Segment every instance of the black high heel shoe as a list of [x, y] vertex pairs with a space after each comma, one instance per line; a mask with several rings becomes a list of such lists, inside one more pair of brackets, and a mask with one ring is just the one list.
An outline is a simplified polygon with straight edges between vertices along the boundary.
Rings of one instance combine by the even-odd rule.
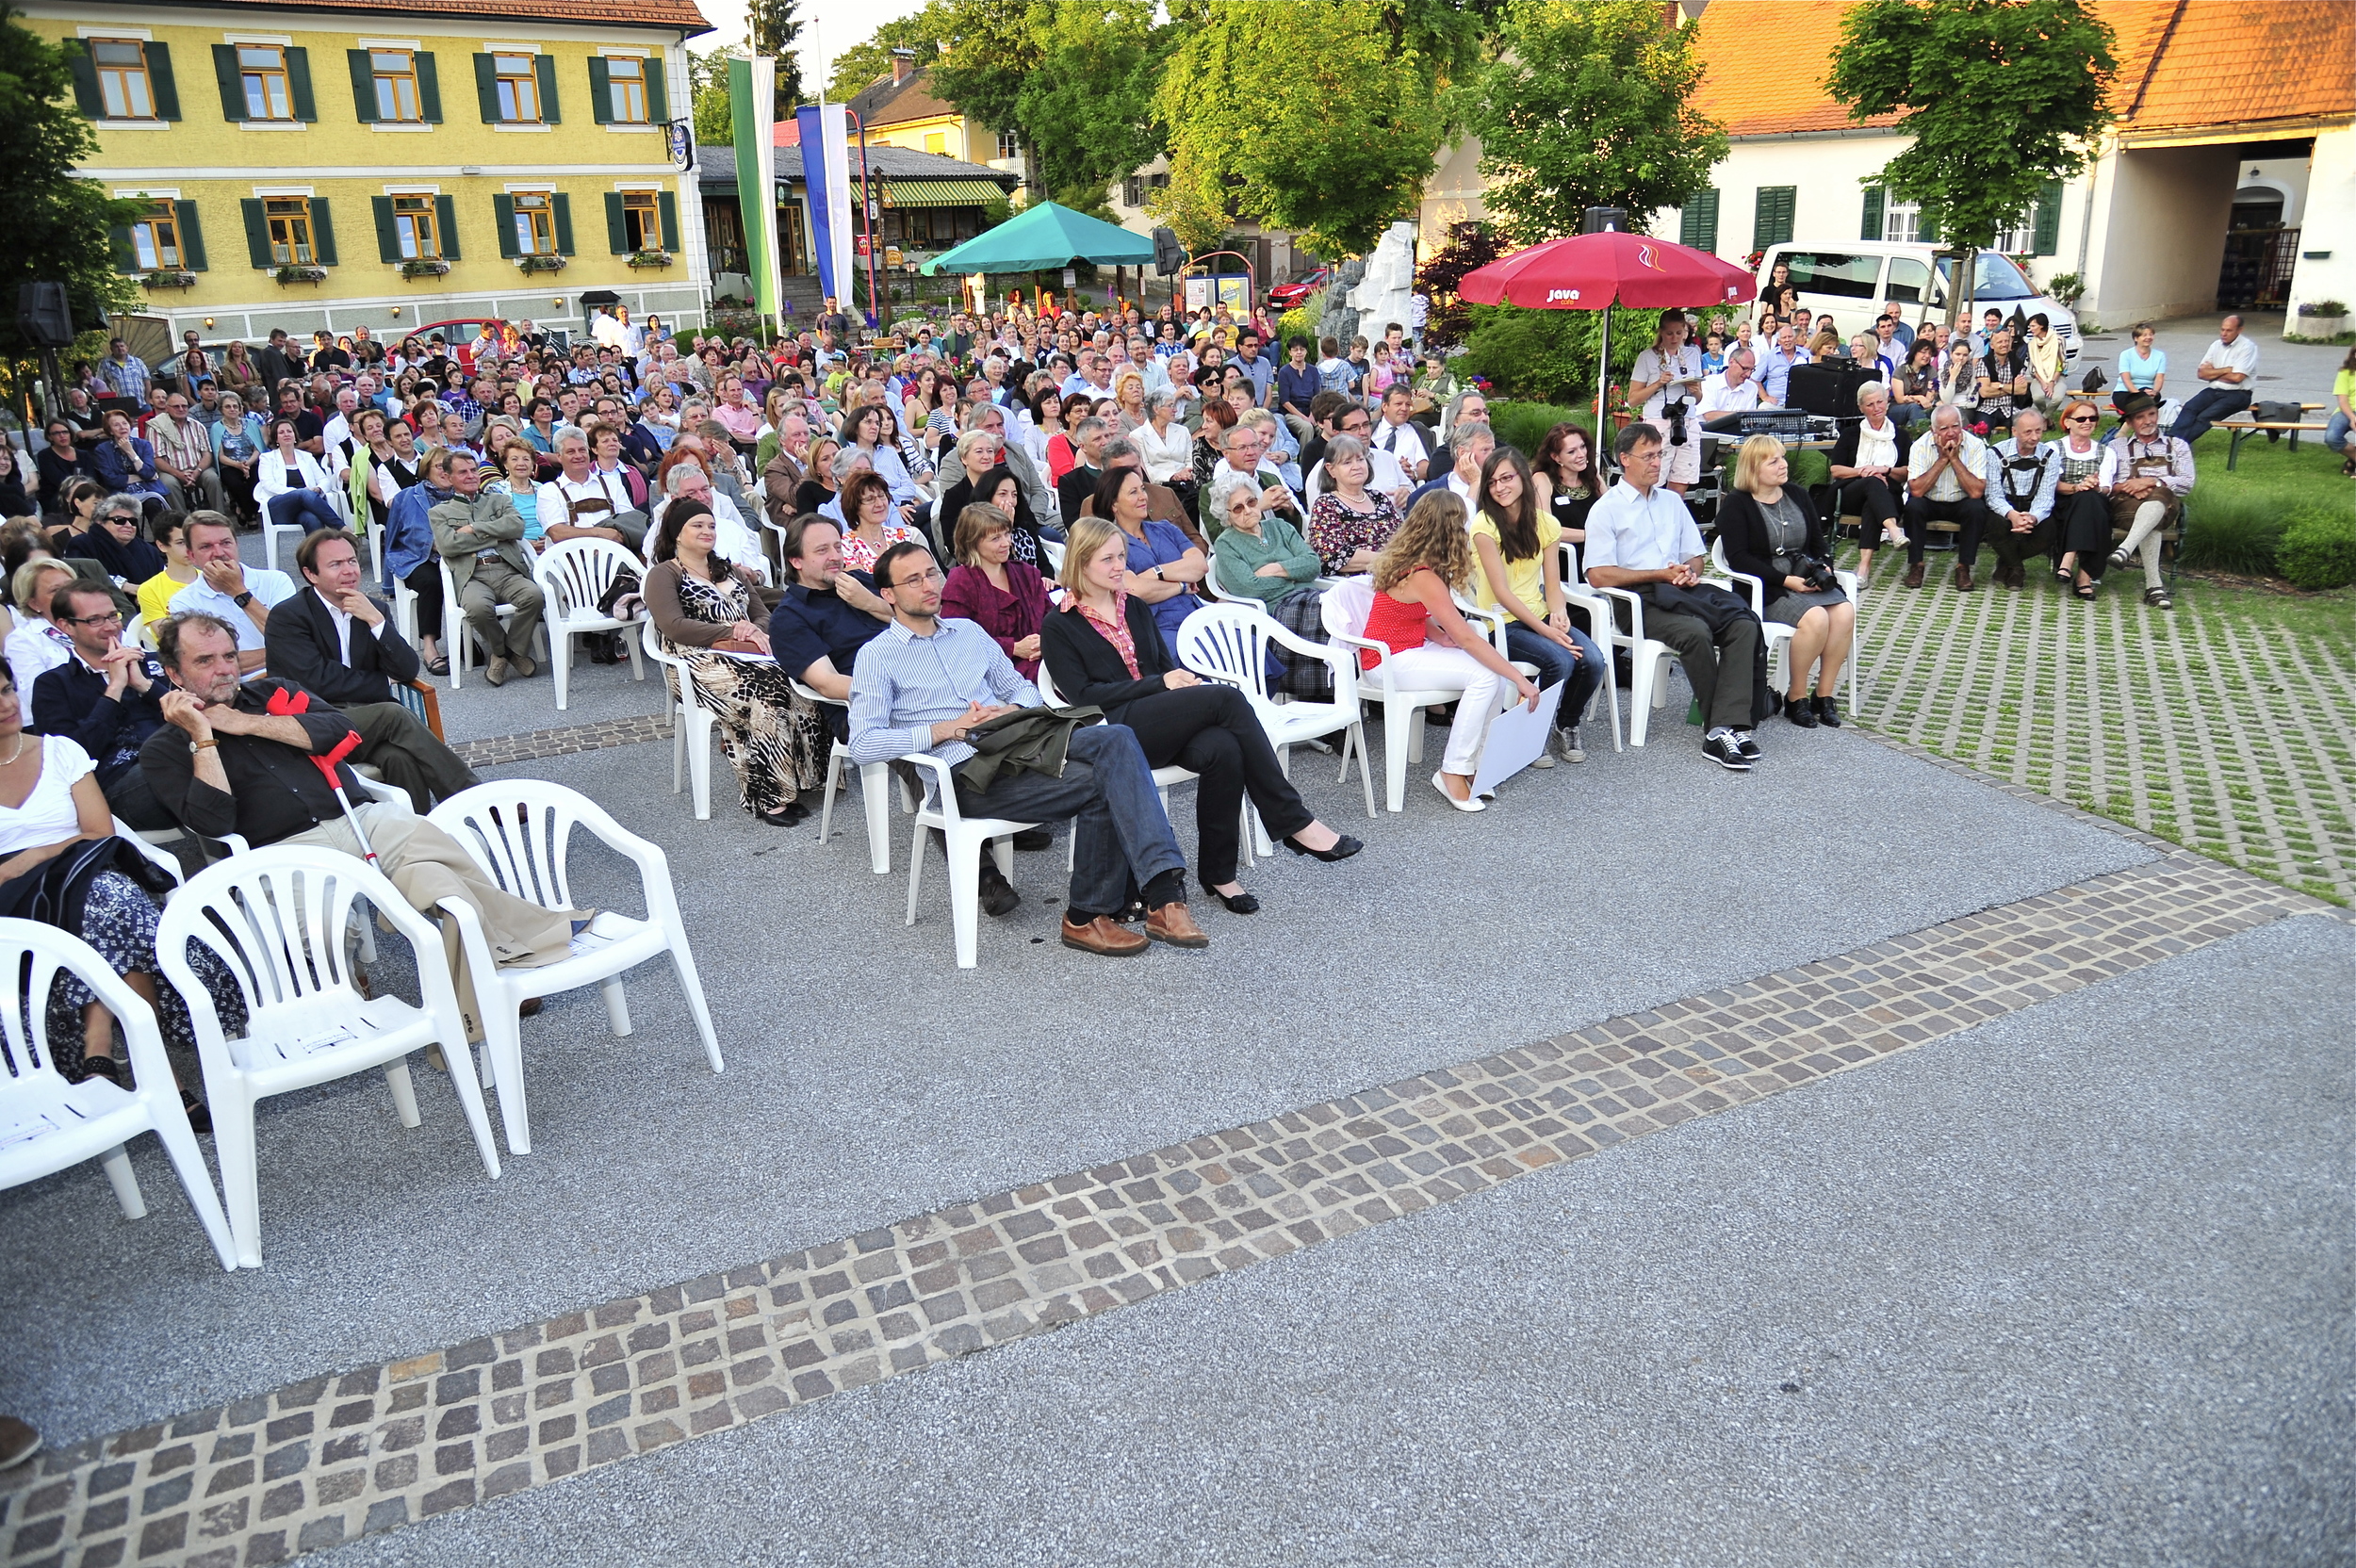
[[1309, 856], [1327, 862], [1338, 861], [1358, 854], [1364, 847], [1362, 841], [1346, 835], [1339, 835], [1334, 845], [1325, 850], [1313, 850], [1300, 843], [1295, 836], [1286, 836], [1280, 841], [1296, 855]]
[[1199, 878], [1199, 882], [1204, 891], [1222, 905], [1229, 913], [1246, 915], [1257, 912], [1261, 906], [1255, 896], [1248, 891], [1232, 897], [1219, 892], [1206, 881]]

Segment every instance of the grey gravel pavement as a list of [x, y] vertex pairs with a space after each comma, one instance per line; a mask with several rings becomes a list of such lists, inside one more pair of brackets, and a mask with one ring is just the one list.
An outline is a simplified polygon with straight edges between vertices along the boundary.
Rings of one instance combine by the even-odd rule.
[[2356, 1344], [2351, 1316], [2348, 1000], [2356, 986], [2348, 928], [2312, 917], [2273, 925], [1797, 1092], [1138, 1307], [327, 1556], [335, 1568], [414, 1563], [1112, 1563], [2076, 1564], [2346, 1563], [2356, 1525]]
[[[918, 926], [903, 927], [904, 875], [874, 876], [856, 813], [833, 841], [753, 825], [723, 787], [709, 825], [669, 793], [669, 745], [621, 747], [519, 767], [587, 791], [667, 849], [729, 1066], [714, 1079], [692, 1041], [675, 987], [658, 966], [630, 986], [638, 1035], [613, 1040], [594, 992], [559, 997], [525, 1031], [536, 1152], [486, 1181], [445, 1082], [421, 1077], [422, 1129], [400, 1130], [380, 1083], [363, 1078], [271, 1103], [261, 1119], [264, 1268], [226, 1277], [211, 1262], [160, 1159], [138, 1154], [154, 1216], [124, 1223], [94, 1170], [0, 1195], [0, 1293], [23, 1304], [0, 1376], [0, 1406], [31, 1413], [61, 1443], [327, 1370], [415, 1353], [530, 1319], [820, 1242], [954, 1200], [1165, 1144], [1809, 959], [2150, 858], [2147, 847], [1842, 732], [1767, 732], [1768, 764], [1746, 777], [1708, 767], [1677, 725], [1652, 746], [1516, 780], [1490, 812], [1464, 818], [1422, 788], [1404, 813], [1370, 823], [1321, 758], [1296, 763], [1313, 805], [1370, 847], [1338, 867], [1282, 856], [1246, 875], [1268, 907], [1249, 919], [1203, 910], [1213, 948], [1114, 963], [1055, 944], [1061, 851], [1019, 858], [1023, 908], [984, 927], [979, 970], [956, 972], [938, 861]], [[588, 876], [582, 897], [630, 900], [603, 874]], [[1181, 792], [1179, 832], [1192, 849], [1192, 808]]]

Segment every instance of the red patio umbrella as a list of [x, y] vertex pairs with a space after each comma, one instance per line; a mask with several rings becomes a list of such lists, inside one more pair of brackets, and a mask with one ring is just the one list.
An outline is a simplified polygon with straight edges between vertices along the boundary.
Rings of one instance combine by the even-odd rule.
[[[1614, 303], [1633, 308], [1696, 307], [1751, 300], [1757, 293], [1752, 274], [1710, 253], [1644, 235], [1607, 231], [1561, 237], [1523, 250], [1464, 275], [1457, 291], [1461, 299], [1481, 304], [1506, 303], [1538, 309], [1606, 310]], [[1608, 379], [1610, 320], [1607, 314], [1596, 399], [1596, 440], [1603, 442], [1603, 400]]]

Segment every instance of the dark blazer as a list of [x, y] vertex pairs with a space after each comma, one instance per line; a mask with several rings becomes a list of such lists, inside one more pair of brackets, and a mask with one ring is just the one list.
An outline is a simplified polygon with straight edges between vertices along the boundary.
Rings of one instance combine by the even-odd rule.
[[1126, 600], [1126, 624], [1135, 645], [1139, 677], [1132, 678], [1118, 650], [1082, 612], [1058, 607], [1050, 608], [1040, 630], [1042, 662], [1064, 705], [1093, 705], [1104, 710], [1108, 723], [1121, 723], [1120, 710], [1129, 703], [1168, 689], [1161, 678], [1174, 668], [1150, 604], [1134, 595]]
[[[1772, 605], [1790, 591], [1770, 559], [1768, 529], [1757, 499], [1744, 491], [1729, 491], [1721, 502], [1717, 518], [1718, 536], [1730, 569], [1762, 579], [1762, 603]], [[1829, 561], [1821, 517], [1808, 495], [1797, 486], [1787, 484], [1783, 494], [1798, 505], [1807, 518], [1805, 553], [1820, 561]]]
[[335, 708], [396, 701], [392, 683], [405, 683], [418, 677], [421, 666], [417, 653], [403, 640], [389, 619], [381, 630], [371, 635], [364, 623], [353, 623], [350, 663], [341, 660], [334, 617], [316, 589], [306, 583], [296, 595], [274, 609], [265, 632], [266, 669], [270, 676], [297, 684]]

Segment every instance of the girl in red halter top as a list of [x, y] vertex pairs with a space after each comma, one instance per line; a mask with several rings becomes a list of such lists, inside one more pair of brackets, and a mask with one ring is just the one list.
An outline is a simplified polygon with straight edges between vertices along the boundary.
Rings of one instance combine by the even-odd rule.
[[[1420, 498], [1379, 555], [1374, 565], [1372, 607], [1362, 636], [1389, 647], [1394, 680], [1403, 687], [1463, 687], [1440, 769], [1432, 776], [1432, 784], [1459, 810], [1483, 809], [1470, 789], [1489, 726], [1503, 707], [1499, 694], [1509, 687], [1535, 710], [1540, 690], [1465, 622], [1453, 600], [1453, 591], [1470, 584], [1474, 561], [1463, 501], [1451, 492], [1441, 489]], [[1375, 661], [1372, 652], [1361, 649], [1362, 666]]]

